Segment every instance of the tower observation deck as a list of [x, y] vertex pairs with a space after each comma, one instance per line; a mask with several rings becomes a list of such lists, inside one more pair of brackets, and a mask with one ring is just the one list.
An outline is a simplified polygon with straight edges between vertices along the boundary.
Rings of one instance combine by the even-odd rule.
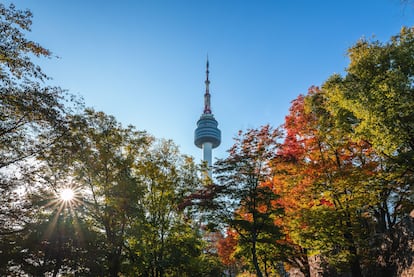
[[[221, 141], [221, 131], [217, 128], [218, 124], [213, 115], [211, 111], [210, 97], [209, 88], [210, 81], [209, 80], [209, 63], [207, 59], [206, 68], [206, 81], [205, 79], [206, 90], [204, 96], [204, 109], [203, 113], [200, 118], [197, 122], [197, 127], [195, 131], [194, 140], [195, 145], [203, 150], [203, 160], [207, 162], [208, 167], [211, 168], [212, 164], [212, 150], [220, 145]], [[211, 175], [211, 172], [208, 173]]]

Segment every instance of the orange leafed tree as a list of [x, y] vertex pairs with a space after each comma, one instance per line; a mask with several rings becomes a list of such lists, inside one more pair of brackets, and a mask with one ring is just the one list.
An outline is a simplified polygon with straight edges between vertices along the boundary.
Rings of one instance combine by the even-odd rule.
[[371, 193], [368, 186], [370, 178], [378, 165], [376, 157], [369, 144], [362, 141], [354, 140], [348, 131], [346, 122], [338, 120], [339, 115], [346, 119], [347, 113], [333, 115], [328, 100], [322, 90], [316, 87], [311, 87], [307, 96], [300, 96], [293, 101], [284, 126], [286, 134], [284, 142], [280, 148], [278, 160], [273, 166], [274, 173], [275, 193], [281, 194], [280, 203], [285, 209], [283, 224], [292, 241], [311, 253], [331, 253], [334, 249], [339, 250], [340, 256], [330, 255], [331, 259], [339, 258], [334, 262], [343, 263], [346, 259], [353, 276], [361, 276], [361, 262], [357, 249], [362, 248], [362, 240], [369, 230], [359, 227], [362, 220], [359, 212], [370, 204], [376, 202], [375, 193]]

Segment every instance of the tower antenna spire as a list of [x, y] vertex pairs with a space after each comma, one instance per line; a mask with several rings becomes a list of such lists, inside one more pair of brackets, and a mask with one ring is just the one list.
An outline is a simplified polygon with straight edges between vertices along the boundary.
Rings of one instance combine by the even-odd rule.
[[209, 76], [209, 60], [208, 55], [207, 53], [206, 68], [206, 80], [210, 79], [208, 78]]
[[209, 89], [210, 80], [209, 79], [209, 63], [208, 56], [207, 54], [206, 71], [206, 78], [205, 82], [206, 88], [204, 96], [204, 114], [211, 114], [211, 105]]

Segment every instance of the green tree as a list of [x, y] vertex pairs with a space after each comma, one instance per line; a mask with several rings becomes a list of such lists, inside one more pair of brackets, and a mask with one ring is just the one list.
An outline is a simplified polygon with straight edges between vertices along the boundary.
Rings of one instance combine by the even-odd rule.
[[82, 203], [86, 208], [88, 219], [98, 232], [105, 234], [104, 245], [106, 260], [104, 267], [109, 276], [117, 276], [122, 270], [122, 264], [125, 259], [127, 233], [133, 222], [140, 221], [144, 219], [142, 204], [145, 189], [141, 175], [133, 169], [139, 168], [145, 157], [153, 138], [143, 132], [135, 131], [132, 126], [124, 128], [111, 116], [91, 110], [86, 110], [84, 115], [75, 116], [71, 122], [71, 131], [72, 137], [67, 141], [60, 141], [45, 159], [52, 170], [63, 170], [69, 178], [74, 178], [77, 190], [82, 194]]
[[0, 96], [0, 146], [0, 169], [11, 165], [35, 155], [49, 146], [60, 137], [65, 129], [65, 116], [68, 110], [64, 105], [65, 95], [61, 88], [45, 86], [44, 81], [49, 79], [32, 60], [32, 57], [51, 57], [51, 52], [35, 42], [29, 40], [25, 37], [25, 33], [30, 31], [32, 15], [30, 11], [16, 10], [13, 4], [8, 9], [0, 3]]
[[[70, 122], [70, 136], [55, 143], [51, 149], [42, 155], [43, 166], [39, 172], [43, 188], [56, 191], [68, 186], [75, 190], [77, 196], [72, 204], [76, 207], [78, 222], [72, 221], [75, 226], [82, 223], [86, 229], [88, 241], [83, 241], [74, 253], [61, 251], [68, 264], [73, 265], [70, 269], [81, 272], [87, 269], [97, 275], [114, 276], [121, 274], [140, 276], [189, 276], [200, 275], [218, 268], [213, 259], [207, 262], [210, 257], [202, 252], [203, 243], [199, 234], [194, 227], [190, 211], [181, 208], [180, 204], [191, 193], [198, 184], [197, 169], [191, 158], [181, 155], [172, 141], [160, 140], [156, 144], [154, 138], [143, 132], [136, 131], [132, 126], [124, 128], [114, 118], [103, 113], [87, 109], [84, 114], [73, 116]], [[97, 270], [91, 258], [99, 260], [101, 264], [101, 271]], [[90, 255], [91, 259], [81, 254], [91, 252], [98, 253]], [[48, 256], [50, 263], [56, 265], [52, 257]], [[64, 273], [66, 268], [62, 266], [59, 272]], [[37, 195], [41, 199], [43, 194], [39, 191]], [[78, 255], [84, 257], [79, 263]], [[97, 245], [96, 252], [91, 245]]]
[[[144, 218], [141, 203], [144, 189], [135, 170], [147, 151], [152, 139], [147, 133], [135, 131], [133, 127], [123, 128], [113, 117], [87, 109], [83, 114], [72, 116], [68, 125], [68, 134], [37, 156], [38, 160], [31, 182], [32, 186], [24, 194], [30, 205], [28, 226], [15, 235], [9, 235], [4, 243], [7, 252], [1, 251], [5, 261], [5, 275], [16, 270], [34, 275], [71, 273], [88, 274], [99, 276], [118, 276], [126, 259], [127, 235], [134, 221], [140, 222]], [[58, 194], [65, 188], [71, 188], [75, 193], [75, 198], [65, 203]]]
[[51, 57], [51, 52], [37, 43], [26, 38], [26, 33], [30, 31], [32, 15], [29, 11], [18, 10], [12, 5], [6, 7], [0, 3], [0, 196], [0, 236], [19, 231], [24, 228], [29, 218], [23, 214], [29, 210], [29, 203], [24, 201], [16, 203], [15, 199], [21, 199], [15, 189], [30, 185], [31, 180], [32, 164], [27, 162], [49, 147], [66, 133], [66, 116], [71, 112], [64, 104], [66, 100], [72, 100], [58, 87], [52, 87], [45, 85], [47, 77], [33, 61], [33, 57]]
[[324, 86], [330, 100], [337, 107], [350, 112], [355, 119], [352, 130], [356, 136], [370, 143], [378, 152], [396, 160], [412, 172], [414, 165], [413, 151], [414, 147], [414, 105], [413, 86], [414, 64], [414, 29], [404, 27], [399, 34], [391, 38], [386, 44], [379, 41], [360, 40], [347, 51], [350, 61], [345, 78], [335, 74], [328, 80]]
[[185, 198], [195, 190], [199, 183], [197, 175], [198, 171], [194, 165], [193, 160], [180, 154], [177, 147], [169, 140], [161, 140], [151, 148], [140, 170], [145, 186], [145, 193], [142, 203], [145, 215], [145, 220], [142, 229], [143, 234], [141, 239], [137, 241], [136, 236], [131, 236], [131, 251], [135, 254], [133, 260], [140, 261], [136, 266], [136, 274], [141, 276], [209, 276], [205, 271], [213, 270], [216, 265], [204, 262], [208, 255], [202, 253], [203, 242], [190, 213], [182, 209], [181, 205]]
[[[413, 94], [414, 46], [414, 30], [410, 28], [402, 28], [401, 32], [385, 44], [378, 41], [361, 40], [349, 49], [348, 54], [351, 61], [345, 76], [334, 75], [328, 79], [323, 86], [326, 102], [326, 108], [339, 126], [346, 128], [349, 135], [354, 141], [362, 141], [371, 146], [376, 152], [377, 166], [374, 171], [375, 175], [366, 178], [372, 191], [378, 195], [376, 201], [367, 201], [370, 207], [368, 214], [375, 222], [375, 232], [392, 241], [398, 231], [397, 225], [414, 207], [414, 202], [412, 191], [414, 156], [414, 134], [413, 130], [414, 102]], [[387, 239], [373, 239], [370, 256], [379, 256], [386, 261], [385, 268], [391, 269], [396, 262], [391, 257], [393, 252], [397, 251], [394, 244], [386, 243]]]
[[[82, 215], [81, 207], [75, 207], [72, 203], [66, 202], [60, 199], [55, 199], [56, 205], [41, 205], [42, 212], [38, 212], [35, 219], [30, 223], [26, 231], [20, 236], [20, 240], [14, 241], [13, 252], [9, 261], [9, 267], [8, 274], [21, 276], [27, 274], [31, 276], [43, 276], [47, 275], [54, 276], [79, 274], [83, 275], [104, 276], [104, 271], [102, 265], [105, 257], [105, 253], [99, 242], [103, 240], [100, 233], [93, 230]], [[46, 204], [44, 200], [38, 203]], [[52, 194], [49, 198], [53, 199]]]

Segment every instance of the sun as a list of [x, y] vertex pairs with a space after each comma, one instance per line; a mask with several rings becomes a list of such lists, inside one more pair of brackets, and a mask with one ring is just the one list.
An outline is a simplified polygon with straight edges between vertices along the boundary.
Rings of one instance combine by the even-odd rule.
[[60, 195], [61, 200], [68, 202], [73, 200], [75, 195], [74, 191], [72, 190], [74, 189], [69, 188], [65, 188], [61, 190]]

